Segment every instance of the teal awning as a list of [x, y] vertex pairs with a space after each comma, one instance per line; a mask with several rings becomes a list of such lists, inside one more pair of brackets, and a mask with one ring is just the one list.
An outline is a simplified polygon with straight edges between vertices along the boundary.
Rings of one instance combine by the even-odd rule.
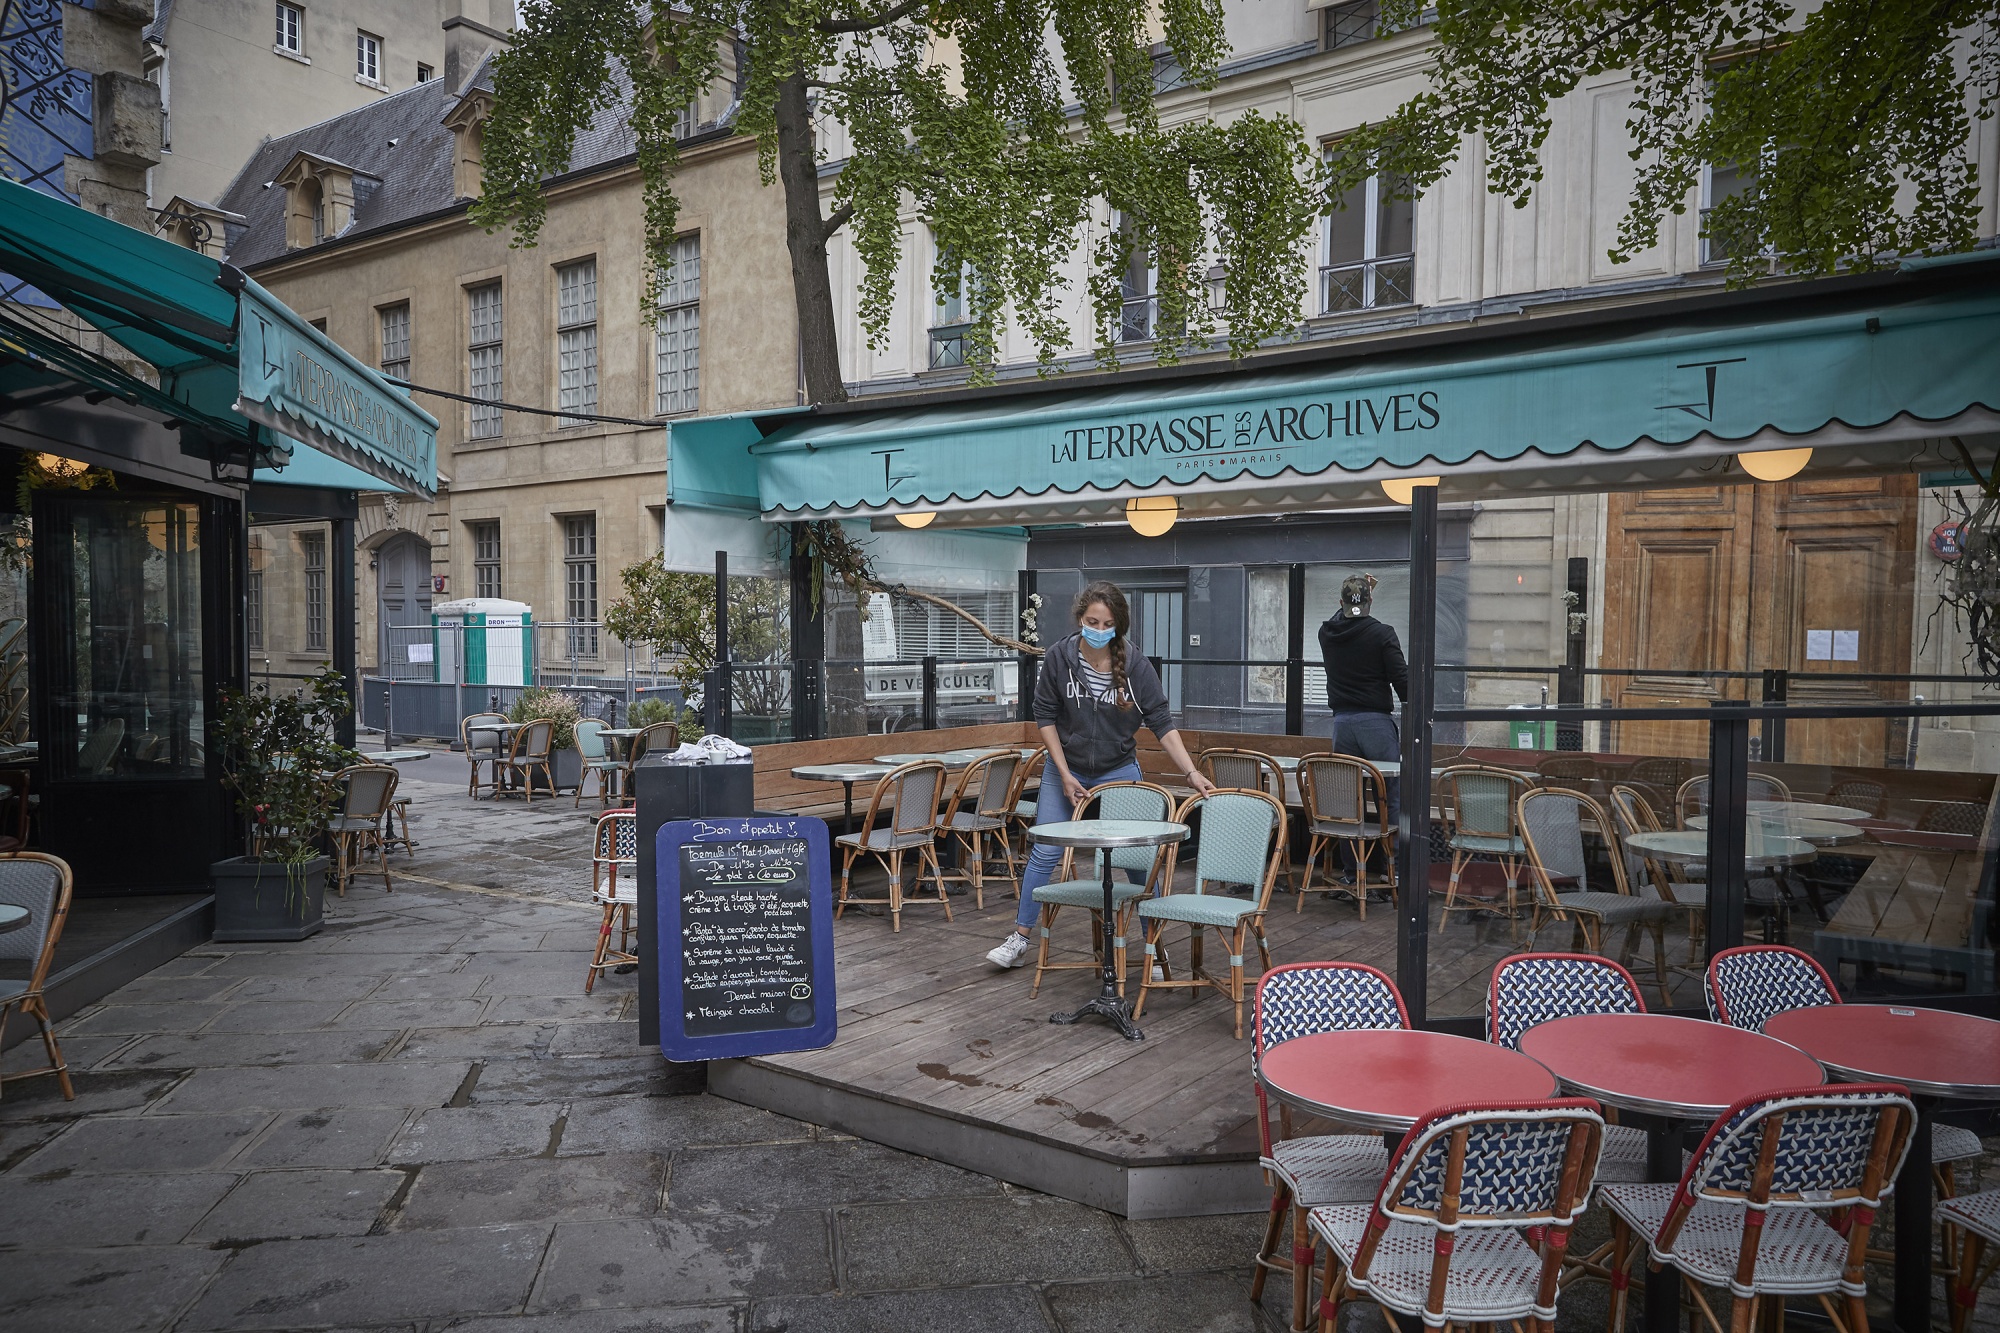
[[755, 514], [760, 508], [756, 459], [751, 456], [751, 446], [765, 438], [760, 423], [795, 416], [811, 410], [803, 406], [689, 418], [668, 422], [668, 497], [673, 506]]
[[[881, 412], [847, 409], [778, 425], [751, 448], [758, 507], [768, 519], [936, 510], [945, 523], [1046, 522], [1111, 515], [1132, 495], [1176, 494], [1184, 514], [1382, 503], [1381, 478], [1438, 474], [1451, 498], [1662, 484], [1715, 473], [1734, 452], [1815, 445], [1815, 468], [1935, 469], [1956, 464], [1933, 437], [2000, 428], [2000, 255], [1955, 265], [1951, 283], [1879, 284], [1844, 302], [1757, 294], [1706, 302], [1705, 312], [1678, 314], [1670, 303], [1626, 311], [1610, 330], [1554, 342], [1523, 321], [1515, 338], [1489, 337], [1472, 346], [1371, 355], [1363, 348], [1316, 368], [1195, 375], [1066, 393], [970, 395], [947, 405]], [[741, 471], [738, 460], [703, 464], [716, 476]]]
[[161, 392], [207, 426], [257, 442], [281, 457], [297, 439], [378, 479], [426, 496], [436, 492], [435, 419], [239, 272], [207, 256], [0, 178], [0, 270], [22, 277], [158, 370]]

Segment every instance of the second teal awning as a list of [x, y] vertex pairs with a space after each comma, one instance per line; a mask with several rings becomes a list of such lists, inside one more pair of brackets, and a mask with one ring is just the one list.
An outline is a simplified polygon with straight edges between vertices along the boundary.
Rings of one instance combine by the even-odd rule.
[[[1342, 502], [1387, 476], [1440, 474], [1463, 497], [1634, 484], [1669, 484], [1736, 452], [1808, 444], [1878, 448], [1951, 430], [1990, 431], [2000, 422], [2000, 266], [1989, 257], [1962, 264], [1962, 280], [1910, 300], [1879, 291], [1872, 301], [1810, 304], [1762, 300], [1677, 318], [1670, 304], [1633, 311], [1619, 336], [1583, 338], [1511, 352], [1497, 338], [1476, 349], [1350, 357], [1328, 368], [1244, 373], [1032, 396], [972, 396], [962, 403], [877, 413], [849, 410], [782, 424], [749, 449], [758, 507], [770, 519], [930, 510], [972, 521], [1061, 521], [1137, 494], [1178, 494], [1184, 508]], [[705, 463], [712, 476], [746, 468]]]

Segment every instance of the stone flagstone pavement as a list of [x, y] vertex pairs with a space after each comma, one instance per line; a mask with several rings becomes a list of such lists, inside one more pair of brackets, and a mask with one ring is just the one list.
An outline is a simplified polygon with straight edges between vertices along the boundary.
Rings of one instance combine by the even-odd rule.
[[[362, 878], [317, 938], [297, 944], [199, 947], [59, 1026], [79, 1096], [64, 1104], [50, 1079], [11, 1084], [0, 1104], [0, 1327], [5, 1333], [359, 1329], [493, 1333], [800, 1333], [1172, 1330], [1257, 1333], [1285, 1326], [1289, 1284], [1274, 1279], [1260, 1310], [1246, 1296], [1262, 1215], [1135, 1222], [706, 1095], [700, 1067], [672, 1066], [636, 1046], [635, 976], [605, 975], [589, 998], [581, 990], [597, 916], [588, 903], [589, 805], [469, 802], [461, 757], [443, 753], [404, 770], [419, 852], [395, 858], [395, 892]], [[1596, 1287], [1565, 1294], [1564, 1331], [1604, 1327]]]

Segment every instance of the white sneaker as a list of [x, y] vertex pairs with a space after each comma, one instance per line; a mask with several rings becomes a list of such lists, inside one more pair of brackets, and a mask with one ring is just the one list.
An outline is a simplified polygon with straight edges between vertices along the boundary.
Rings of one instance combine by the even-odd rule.
[[987, 960], [996, 966], [1003, 968], [1014, 968], [1023, 964], [1030, 949], [1030, 940], [1018, 932], [1010, 932], [1005, 941], [986, 955]]
[[1152, 965], [1150, 972], [1150, 978], [1152, 982], [1157, 983], [1163, 982], [1166, 978], [1163, 969], [1158, 963]]

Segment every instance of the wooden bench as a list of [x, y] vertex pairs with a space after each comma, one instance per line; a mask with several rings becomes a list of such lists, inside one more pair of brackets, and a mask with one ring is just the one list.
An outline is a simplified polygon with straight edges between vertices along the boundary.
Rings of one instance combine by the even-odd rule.
[[[935, 753], [968, 748], [1019, 746], [1039, 742], [1032, 724], [1016, 722], [966, 727], [867, 735], [753, 746], [755, 804], [757, 809], [837, 820], [844, 810], [841, 784], [802, 780], [792, 776], [792, 768], [808, 765], [866, 762], [883, 753]], [[865, 809], [867, 786], [858, 784], [855, 793], [856, 810]]]

